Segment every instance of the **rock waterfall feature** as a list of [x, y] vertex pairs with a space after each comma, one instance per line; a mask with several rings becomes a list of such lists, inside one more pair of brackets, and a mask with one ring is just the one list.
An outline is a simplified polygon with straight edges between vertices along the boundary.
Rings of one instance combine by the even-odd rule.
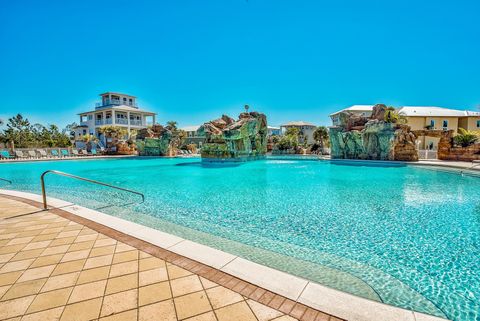
[[374, 106], [371, 117], [366, 117], [345, 112], [340, 115], [340, 125], [335, 127], [330, 127], [331, 158], [337, 159], [389, 160], [418, 161], [418, 155], [415, 144], [416, 135], [410, 131], [410, 127], [404, 124], [399, 123], [399, 115], [395, 114], [392, 109], [382, 104], [378, 104]]
[[264, 114], [256, 112], [244, 112], [239, 115], [238, 121], [225, 115], [218, 119], [205, 123], [199, 130], [202, 134], [204, 133], [206, 138], [201, 150], [202, 162], [219, 162], [232, 161], [237, 162], [253, 160], [264, 158], [267, 151], [267, 120]]

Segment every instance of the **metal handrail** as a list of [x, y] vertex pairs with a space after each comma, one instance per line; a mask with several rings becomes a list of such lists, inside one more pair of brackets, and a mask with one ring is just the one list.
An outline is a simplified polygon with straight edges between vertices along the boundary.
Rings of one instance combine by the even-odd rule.
[[144, 203], [145, 199], [144, 194], [143, 194], [139, 192], [112, 185], [106, 183], [93, 180], [74, 175], [55, 170], [47, 170], [41, 174], [40, 181], [41, 179], [41, 185], [43, 201], [43, 205], [45, 210], [47, 209], [47, 202], [46, 195], [45, 182], [44, 178], [46, 174], [50, 173], [85, 181], [96, 184], [105, 186], [123, 191], [129, 192], [141, 196], [142, 200], [139, 204]]
[[0, 178], [1, 181], [4, 181], [10, 183], [8, 184], [12, 184], [12, 181], [8, 180], [9, 179]]

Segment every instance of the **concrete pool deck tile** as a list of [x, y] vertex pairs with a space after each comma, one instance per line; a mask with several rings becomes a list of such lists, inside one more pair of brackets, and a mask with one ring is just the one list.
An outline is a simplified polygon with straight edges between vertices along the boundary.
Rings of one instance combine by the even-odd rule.
[[246, 302], [243, 301], [238, 303], [231, 305], [225, 307], [214, 311], [219, 321], [235, 321], [239, 320], [248, 321], [258, 321], [255, 315], [250, 308]]
[[184, 319], [190, 317], [210, 311], [211, 307], [206, 294], [205, 291], [201, 291], [193, 293], [180, 297], [174, 298], [174, 302], [177, 313], [178, 319]]
[[177, 321], [173, 300], [168, 300], [166, 301], [160, 302], [153, 304], [145, 306], [140, 307], [138, 311], [138, 321], [155, 321], [159, 320], [168, 321]]
[[81, 271], [78, 279], [76, 283], [78, 285], [97, 281], [107, 279], [110, 271], [110, 266], [101, 266], [103, 267], [99, 267], [85, 270]]
[[246, 300], [247, 303], [250, 307], [259, 321], [268, 321], [279, 317], [283, 315], [280, 311], [276, 310], [264, 305], [252, 300]]
[[135, 273], [131, 274], [130, 274], [117, 277], [108, 279], [107, 286], [105, 292], [105, 294], [111, 294], [124, 291], [133, 289], [138, 287], [138, 275]]
[[30, 305], [35, 298], [35, 295], [31, 295], [31, 296], [19, 298], [7, 301], [0, 302], [0, 320], [11, 318], [18, 316], [24, 315]]
[[139, 294], [139, 306], [146, 305], [165, 300], [173, 298], [169, 282], [165, 281], [166, 282], [155, 283], [139, 288], [138, 296]]
[[309, 283], [303, 292], [298, 301], [304, 304], [333, 315], [339, 315], [350, 321], [382, 321], [387, 320], [414, 321], [414, 316], [412, 311], [394, 307], [362, 298], [317, 284]]
[[171, 286], [173, 296], [176, 297], [195, 292], [202, 290], [203, 290], [203, 287], [197, 275], [190, 275], [192, 276], [188, 276], [169, 281]]
[[89, 300], [83, 301], [76, 303], [67, 305], [61, 315], [60, 321], [86, 321], [96, 319], [98, 318], [102, 304], [102, 298], [96, 298]]
[[35, 294], [39, 293], [42, 287], [47, 279], [43, 279], [35, 280], [25, 282], [17, 283], [11, 286], [7, 292], [2, 296], [0, 301], [4, 301]]
[[94, 282], [78, 285], [74, 287], [69, 299], [68, 300], [68, 304], [73, 303], [104, 296], [105, 290], [107, 284], [107, 280], [102, 280]]
[[33, 321], [54, 320], [59, 320], [62, 313], [64, 309], [63, 305], [62, 307], [59, 307], [43, 311], [30, 314], [29, 314], [25, 316], [20, 320], [24, 321]]
[[220, 269], [225, 272], [251, 282], [269, 290], [284, 296], [293, 300], [297, 300], [303, 290], [308, 282], [305, 280], [294, 276], [268, 267], [238, 257]]
[[72, 273], [64, 274], [48, 278], [48, 279], [40, 291], [45, 292], [50, 291], [66, 287], [74, 286], [76, 283], [79, 276], [80, 272], [74, 272]]
[[235, 258], [236, 256], [201, 244], [186, 240], [185, 240], [167, 249], [169, 250], [183, 256], [185, 256], [218, 269], [224, 266]]
[[109, 316], [117, 313], [136, 308], [138, 301], [138, 289], [135, 289], [127, 291], [121, 292], [115, 294], [107, 295], [104, 298], [101, 310], [101, 317]]
[[41, 311], [58, 307], [66, 305], [67, 302], [73, 287], [68, 288], [60, 289], [48, 292], [38, 294], [28, 308], [27, 313], [31, 313]]
[[166, 268], [155, 268], [157, 269], [153, 269], [145, 271], [141, 271], [139, 274], [139, 282], [140, 286], [144, 286], [150, 284], [165, 281], [169, 279]]
[[157, 246], [164, 248], [168, 248], [184, 240], [185, 239], [170, 234], [164, 233], [160, 231], [147, 227], [143, 227], [137, 230], [133, 230], [133, 233], [129, 232], [132, 236], [139, 237]]
[[206, 290], [207, 295], [214, 310], [222, 307], [239, 302], [245, 299], [239, 294], [222, 286], [218, 286], [213, 288]]
[[56, 267], [56, 265], [49, 265], [41, 267], [33, 268], [32, 268], [25, 270], [17, 282], [23, 282], [42, 278], [49, 277], [52, 273]]
[[66, 262], [57, 264], [54, 271], [53, 270], [52, 276], [64, 274], [74, 272], [81, 271], [83, 268], [85, 264], [86, 260], [82, 258], [82, 260]]

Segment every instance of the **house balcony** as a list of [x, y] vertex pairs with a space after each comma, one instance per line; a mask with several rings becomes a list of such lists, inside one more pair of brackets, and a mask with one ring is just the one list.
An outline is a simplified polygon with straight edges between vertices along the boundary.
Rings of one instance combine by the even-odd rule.
[[105, 101], [101, 102], [97, 102], [95, 105], [96, 108], [99, 108], [111, 106], [113, 105], [114, 106], [124, 105], [134, 107], [138, 107], [137, 103], [130, 102], [128, 101], [124, 101], [117, 99], [106, 99]]
[[103, 119], [99, 119], [95, 120], [95, 125], [97, 126], [108, 125], [112, 124], [112, 119], [110, 118], [108, 118], [104, 120]]
[[127, 119], [117, 118], [115, 122], [116, 124], [123, 125], [128, 125], [128, 121]]
[[130, 125], [133, 126], [143, 126], [142, 121], [140, 120], [130, 120]]

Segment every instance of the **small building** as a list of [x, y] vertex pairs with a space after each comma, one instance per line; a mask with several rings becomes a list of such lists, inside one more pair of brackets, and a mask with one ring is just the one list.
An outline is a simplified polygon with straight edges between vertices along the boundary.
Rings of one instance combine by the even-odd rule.
[[185, 144], [195, 144], [198, 148], [202, 147], [206, 137], [204, 132], [199, 130], [201, 126], [200, 125], [197, 125], [193, 126], [187, 126], [179, 129], [186, 132]]
[[340, 121], [339, 116], [342, 112], [348, 112], [359, 115], [360, 116], [366, 117], [370, 117], [372, 113], [374, 105], [354, 105], [338, 111], [329, 115], [332, 121], [333, 126], [336, 126], [340, 125]]
[[[458, 133], [458, 128], [462, 128], [468, 130], [480, 130], [480, 112], [443, 108], [444, 107], [427, 106], [404, 106], [399, 109], [398, 112], [407, 118], [407, 124], [414, 130], [432, 129], [435, 130], [453, 130], [454, 135]], [[427, 149], [436, 150], [438, 145], [439, 137], [422, 137], [417, 138], [418, 149]]]
[[130, 135], [131, 130], [138, 130], [154, 124], [155, 122], [156, 113], [139, 109], [134, 96], [119, 93], [107, 92], [100, 95], [101, 102], [96, 103], [95, 109], [78, 114], [80, 117], [80, 124], [75, 130], [75, 137], [77, 141], [81, 143], [81, 139], [84, 135], [88, 134], [97, 136], [104, 145], [106, 145], [106, 139], [103, 135], [99, 133], [99, 128], [106, 126], [115, 126], [124, 127]]
[[308, 144], [313, 144], [315, 141], [313, 137], [313, 133], [315, 130], [317, 126], [311, 123], [303, 121], [293, 121], [281, 125], [280, 128], [282, 136], [286, 132], [288, 128], [297, 128]]
[[273, 136], [277, 136], [281, 135], [281, 131], [280, 127], [267, 126], [267, 135], [268, 137]]

